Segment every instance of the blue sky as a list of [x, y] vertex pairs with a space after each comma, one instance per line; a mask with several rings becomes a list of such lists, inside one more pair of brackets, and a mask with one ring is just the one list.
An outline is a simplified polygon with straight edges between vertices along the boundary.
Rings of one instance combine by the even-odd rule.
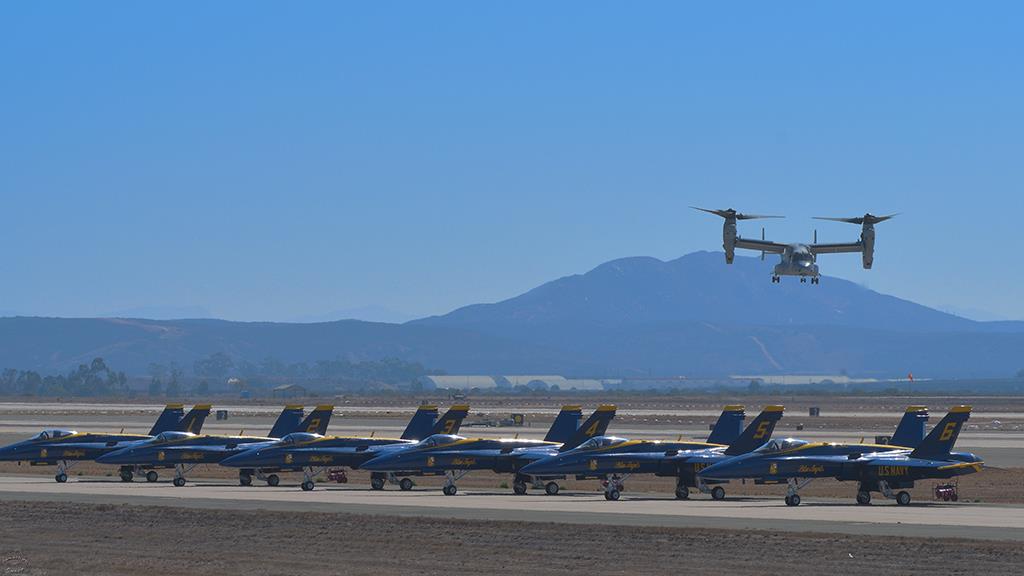
[[[0, 289], [0, 313], [79, 316], [158, 307], [204, 311], [227, 319], [307, 320], [340, 311], [390, 309], [408, 315], [439, 313], [463, 304], [508, 298], [542, 282], [624, 256], [649, 255], [665, 259], [720, 246], [720, 221], [687, 209], [692, 204], [785, 214], [790, 218], [767, 225], [770, 238], [810, 240], [813, 216], [903, 212], [898, 219], [879, 226], [875, 269], [863, 271], [855, 254], [822, 259], [822, 270], [904, 298], [987, 317], [1024, 319], [1021, 217], [1024, 212], [1024, 66], [1020, 3], [732, 3], [506, 3], [20, 3], [0, 5], [0, 214], [0, 255], [5, 277]], [[823, 242], [857, 237], [853, 225], [817, 224]]]

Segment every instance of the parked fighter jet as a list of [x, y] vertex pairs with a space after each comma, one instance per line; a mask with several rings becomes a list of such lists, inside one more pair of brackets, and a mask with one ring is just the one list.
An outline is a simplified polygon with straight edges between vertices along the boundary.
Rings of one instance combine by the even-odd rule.
[[857, 481], [859, 485], [856, 500], [860, 505], [871, 503], [871, 492], [878, 492], [902, 505], [910, 504], [910, 493], [901, 489], [913, 487], [915, 480], [934, 478], [948, 478], [980, 471], [984, 464], [975, 454], [950, 452], [963, 425], [969, 419], [971, 407], [961, 406], [952, 409], [914, 449], [890, 445], [814, 443], [796, 439], [773, 440], [750, 454], [715, 464], [698, 473], [704, 479], [756, 478], [768, 482], [788, 482], [788, 489], [785, 501], [787, 505], [796, 506], [802, 502], [798, 492], [815, 478], [833, 477], [842, 481]]
[[[469, 405], [454, 405], [435, 423], [438, 411], [436, 406], [421, 406], [411, 419], [400, 439], [377, 437], [368, 438], [324, 436], [319, 434], [299, 433], [290, 434], [276, 442], [257, 446], [226, 458], [219, 463], [224, 466], [279, 471], [303, 471], [304, 477], [301, 488], [308, 491], [315, 487], [314, 479], [324, 468], [345, 466], [354, 468], [386, 450], [415, 445], [417, 441], [433, 434], [457, 433], [463, 420], [468, 415]], [[389, 477], [381, 474], [371, 477], [371, 488], [382, 489]], [[403, 490], [410, 490], [414, 484], [408, 477], [397, 481]], [[278, 481], [276, 474], [272, 474], [275, 485]]]
[[707, 442], [630, 440], [613, 437], [594, 437], [576, 448], [531, 463], [521, 470], [521, 474], [551, 475], [555, 474], [575, 475], [579, 478], [604, 478], [605, 499], [618, 501], [626, 478], [634, 474], [653, 474], [657, 476], [673, 476], [677, 478], [676, 497], [680, 499], [689, 498], [689, 487], [696, 487], [701, 493], [710, 493], [713, 499], [720, 500], [726, 496], [722, 486], [711, 487], [697, 476], [696, 472], [712, 464], [753, 450], [768, 441], [783, 413], [783, 406], [768, 406], [741, 432], [744, 415], [743, 406], [725, 406]]
[[583, 425], [563, 437], [556, 436], [554, 424], [546, 440], [467, 438], [453, 435], [435, 435], [427, 438], [411, 448], [381, 455], [363, 464], [361, 468], [374, 471], [389, 472], [400, 470], [413, 470], [423, 473], [443, 473], [446, 477], [442, 490], [445, 495], [455, 495], [457, 491], [456, 482], [472, 470], [490, 470], [496, 473], [514, 474], [513, 489], [516, 494], [525, 494], [528, 480], [536, 480], [535, 485], [547, 480], [543, 485], [546, 493], [550, 495], [558, 494], [559, 487], [554, 478], [528, 477], [519, 473], [520, 469], [531, 462], [551, 455], [561, 450], [569, 450], [594, 437], [603, 435], [615, 414], [616, 406], [604, 405], [598, 408]]
[[[200, 464], [217, 463], [227, 457], [260, 444], [270, 444], [278, 439], [270, 437], [214, 435], [198, 435], [194, 433], [173, 431], [162, 433], [149, 440], [108, 453], [96, 459], [100, 463], [148, 467], [172, 467], [176, 470], [173, 485], [181, 487], [186, 484], [186, 474]], [[310, 430], [316, 434], [326, 431], [334, 406], [326, 405], [316, 407], [293, 431], [303, 431]], [[277, 421], [293, 422], [297, 408], [301, 418], [302, 407], [288, 406], [282, 412]], [[275, 424], [272, 432], [280, 434], [287, 429], [284, 425]]]
[[874, 244], [875, 236], [874, 225], [889, 219], [897, 215], [877, 216], [868, 213], [861, 217], [843, 218], [815, 217], [816, 219], [836, 221], [861, 225], [862, 229], [861, 238], [856, 242], [831, 244], [818, 244], [816, 230], [813, 244], [794, 243], [784, 244], [764, 240], [764, 229], [760, 240], [740, 237], [737, 232], [737, 220], [773, 218], [782, 218], [782, 216], [756, 215], [740, 213], [733, 209], [719, 210], [691, 207], [697, 210], [717, 215], [724, 219], [723, 230], [723, 245], [727, 265], [733, 263], [735, 248], [760, 251], [763, 260], [765, 253], [780, 254], [780, 263], [775, 266], [771, 280], [774, 284], [780, 282], [781, 276], [797, 276], [803, 284], [809, 277], [812, 284], [819, 284], [820, 278], [816, 259], [819, 254], [848, 253], [858, 252], [862, 254], [862, 264], [864, 269], [871, 269], [873, 262]]
[[[185, 416], [182, 404], [167, 404], [146, 436], [141, 434], [79, 432], [62, 429], [51, 429], [42, 431], [33, 438], [0, 448], [0, 461], [25, 461], [32, 465], [58, 465], [55, 481], [62, 483], [67, 481], [67, 472], [74, 462], [95, 460], [104, 454], [149, 440], [154, 436], [171, 431], [199, 431], [210, 411], [210, 405], [197, 405]], [[134, 476], [134, 467], [126, 466], [121, 469], [120, 474], [122, 481], [130, 482]]]

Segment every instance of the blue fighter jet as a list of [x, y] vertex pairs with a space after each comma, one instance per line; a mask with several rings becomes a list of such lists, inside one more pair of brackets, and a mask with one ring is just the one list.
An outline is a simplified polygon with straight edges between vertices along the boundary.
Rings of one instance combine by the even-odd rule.
[[[415, 445], [417, 441], [433, 434], [456, 434], [469, 410], [469, 405], [454, 405], [437, 422], [437, 406], [425, 405], [420, 407], [411, 419], [401, 437], [397, 439], [380, 437], [339, 437], [305, 433], [289, 434], [277, 442], [258, 446], [222, 460], [221, 465], [230, 467], [255, 468], [302, 471], [305, 475], [300, 487], [307, 492], [315, 487], [314, 478], [327, 467], [344, 467], [357, 468], [364, 462], [384, 452], [396, 450]], [[387, 481], [397, 482], [402, 490], [411, 490], [414, 484], [410, 478], [395, 479], [401, 474], [388, 475], [380, 473], [371, 476], [371, 487], [376, 490], [382, 489]]]
[[574, 449], [562, 452], [529, 464], [520, 471], [524, 475], [576, 475], [577, 479], [602, 478], [605, 498], [609, 500], [618, 500], [623, 490], [623, 482], [629, 475], [637, 474], [677, 477], [676, 498], [688, 499], [690, 487], [696, 487], [700, 492], [710, 493], [713, 499], [720, 500], [726, 496], [722, 486], [711, 487], [697, 477], [696, 472], [712, 463], [751, 451], [770, 439], [776, 424], [783, 415], [783, 406], [767, 406], [749, 426], [741, 432], [744, 415], [743, 406], [726, 406], [720, 416], [706, 442], [633, 440], [604, 436], [592, 438]]
[[705, 479], [723, 479], [754, 478], [766, 483], [788, 483], [786, 505], [797, 506], [802, 502], [798, 491], [817, 478], [831, 477], [841, 481], [858, 481], [857, 504], [870, 505], [872, 492], [878, 492], [902, 505], [910, 504], [911, 496], [904, 488], [911, 488], [917, 480], [935, 478], [945, 479], [980, 471], [984, 464], [975, 454], [950, 452], [960, 431], [970, 415], [970, 406], [959, 406], [953, 408], [925, 438], [912, 448], [896, 445], [816, 443], [795, 439], [772, 440], [752, 453], [715, 464], [700, 471], [699, 475]]
[[603, 435], [615, 414], [615, 406], [605, 405], [600, 407], [577, 429], [571, 430], [562, 423], [566, 418], [564, 410], [553, 426], [546, 440], [469, 438], [453, 435], [434, 435], [407, 449], [383, 454], [363, 464], [360, 468], [382, 472], [413, 470], [425, 474], [444, 474], [446, 478], [442, 490], [445, 495], [455, 495], [457, 491], [456, 482], [472, 470], [489, 470], [496, 473], [513, 475], [513, 489], [516, 494], [526, 494], [528, 480], [543, 487], [548, 495], [558, 494], [559, 486], [554, 480], [565, 477], [528, 476], [520, 473], [521, 469], [529, 463], [578, 446], [590, 438]]
[[[80, 433], [73, 430], [59, 429], [44, 430], [32, 438], [0, 448], [0, 461], [10, 461], [27, 462], [31, 465], [54, 465], [58, 467], [55, 480], [60, 483], [68, 481], [67, 471], [75, 462], [96, 460], [104, 454], [149, 440], [156, 435], [170, 431], [199, 431], [210, 411], [210, 405], [197, 405], [185, 416], [183, 404], [168, 404], [158, 417], [148, 434], [103, 433], [89, 432]], [[131, 482], [137, 470], [131, 466], [123, 466], [120, 471], [122, 481]]]
[[[173, 431], [162, 433], [149, 440], [111, 452], [97, 458], [97, 462], [126, 466], [160, 467], [173, 467], [175, 471], [174, 485], [180, 487], [186, 484], [186, 474], [200, 464], [217, 463], [232, 455], [253, 447], [273, 443], [278, 438], [269, 437], [217, 435], [198, 435], [194, 433]], [[290, 427], [292, 432], [311, 430], [316, 434], [326, 431], [334, 406], [317, 406], [299, 425]], [[296, 414], [301, 417], [302, 407], [287, 406], [282, 412], [272, 432], [280, 434], [289, 429], [283, 422], [290, 423], [296, 421]], [[276, 485], [276, 475], [267, 476], [268, 485]], [[245, 477], [250, 472], [243, 470], [240, 475], [240, 483], [245, 483]]]

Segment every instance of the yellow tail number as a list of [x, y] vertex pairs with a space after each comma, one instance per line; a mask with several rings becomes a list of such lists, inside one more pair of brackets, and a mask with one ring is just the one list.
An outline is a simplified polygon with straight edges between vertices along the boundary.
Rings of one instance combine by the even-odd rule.
[[310, 420], [310, 424], [307, 428], [307, 433], [314, 433], [318, 430], [321, 419], [319, 418], [314, 418]]
[[444, 434], [451, 434], [455, 426], [455, 419], [449, 419], [445, 422], [444, 429]]
[[771, 423], [768, 419], [764, 421], [760, 422], [752, 439], [756, 440], [763, 439], [768, 433]]
[[947, 423], [944, 427], [942, 432], [939, 438], [939, 441], [948, 441], [952, 437], [956, 430], [959, 422], [953, 421]]

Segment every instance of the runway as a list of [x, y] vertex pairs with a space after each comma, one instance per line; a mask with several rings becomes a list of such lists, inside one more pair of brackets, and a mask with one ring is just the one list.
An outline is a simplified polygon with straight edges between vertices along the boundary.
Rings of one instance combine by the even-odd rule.
[[0, 481], [0, 500], [15, 500], [144, 505], [208, 509], [335, 512], [442, 518], [505, 520], [615, 526], [678, 527], [780, 531], [1024, 541], [1024, 507], [1007, 505], [924, 503], [901, 507], [887, 501], [863, 508], [847, 500], [805, 499], [801, 507], [786, 507], [780, 498], [764, 499], [731, 498], [718, 503], [700, 495], [682, 502], [663, 495], [631, 494], [613, 503], [594, 493], [564, 493], [555, 497], [539, 495], [515, 496], [501, 490], [468, 490], [450, 498], [433, 489], [375, 491], [355, 486], [319, 485], [315, 491], [303, 492], [294, 486], [267, 487], [263, 486], [242, 487], [231, 483], [199, 480], [181, 489], [166, 483], [123, 483], [103, 478], [74, 478], [66, 484], [57, 484], [50, 479], [31, 476], [1, 476]]

